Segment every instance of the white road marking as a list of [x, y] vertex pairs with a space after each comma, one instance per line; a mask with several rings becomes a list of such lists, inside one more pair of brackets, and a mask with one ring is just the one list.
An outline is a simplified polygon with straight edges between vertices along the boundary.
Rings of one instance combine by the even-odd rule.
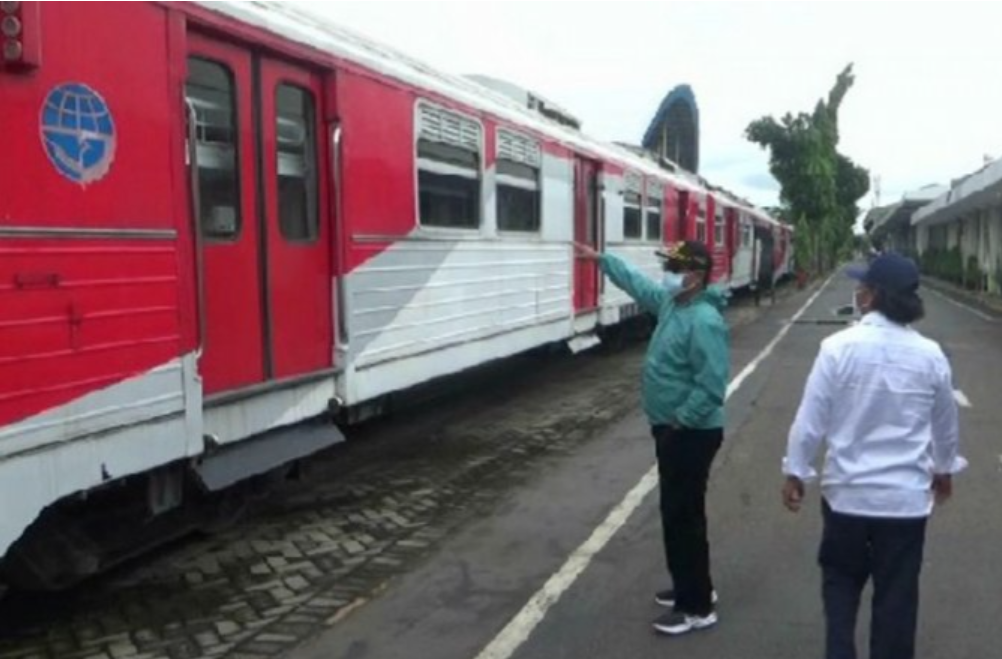
[[930, 288], [925, 288], [934, 295], [952, 305], [965, 310], [978, 317], [989, 322], [994, 322], [995, 318], [970, 306], [960, 302], [937, 290]]
[[[510, 659], [525, 642], [550, 610], [583, 572], [594, 558], [624, 525], [658, 484], [658, 475], [656, 464], [640, 480], [592, 533], [590, 537], [571, 554], [559, 570], [553, 574], [491, 642], [478, 654], [476, 659]], [[730, 383], [725, 393], [728, 400], [769, 356], [794, 325], [809, 309], [834, 278], [834, 273], [784, 325], [773, 339]]]
[[955, 389], [953, 394], [956, 402], [960, 407], [967, 408], [972, 408], [973, 406], [971, 402], [968, 398], [964, 393], [964, 392], [958, 389]]

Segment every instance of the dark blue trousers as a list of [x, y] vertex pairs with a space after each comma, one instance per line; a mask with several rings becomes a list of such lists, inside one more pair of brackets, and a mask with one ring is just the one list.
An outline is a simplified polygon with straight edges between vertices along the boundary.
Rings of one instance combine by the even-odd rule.
[[855, 628], [862, 590], [871, 577], [874, 587], [870, 636], [870, 659], [914, 659], [919, 596], [919, 579], [923, 555], [927, 518], [908, 519], [860, 517], [837, 513], [824, 501], [823, 506], [824, 528], [819, 557], [823, 581], [822, 591], [826, 620], [826, 659], [856, 659]]
[[674, 429], [664, 426], [654, 426], [652, 430], [656, 443], [660, 490], [660, 507], [666, 563], [673, 582], [675, 593], [675, 609], [689, 614], [706, 615], [712, 610], [711, 596], [713, 585], [710, 573], [710, 549], [707, 534], [707, 523], [705, 500], [712, 463], [724, 439], [723, 429], [694, 430], [690, 429]]

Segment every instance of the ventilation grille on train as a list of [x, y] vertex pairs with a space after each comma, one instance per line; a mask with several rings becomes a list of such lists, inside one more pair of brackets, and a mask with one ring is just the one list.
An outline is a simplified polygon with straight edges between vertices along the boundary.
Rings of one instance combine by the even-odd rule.
[[474, 152], [480, 152], [481, 138], [481, 130], [479, 124], [471, 119], [435, 106], [422, 103], [419, 107], [419, 138], [428, 141], [450, 145]]
[[524, 164], [539, 169], [541, 160], [541, 150], [538, 142], [527, 137], [505, 130], [498, 130], [498, 158]]
[[625, 172], [624, 181], [624, 185], [626, 193], [633, 193], [638, 195], [642, 194], [643, 190], [642, 186], [643, 182], [643, 177], [639, 174], [631, 171]]

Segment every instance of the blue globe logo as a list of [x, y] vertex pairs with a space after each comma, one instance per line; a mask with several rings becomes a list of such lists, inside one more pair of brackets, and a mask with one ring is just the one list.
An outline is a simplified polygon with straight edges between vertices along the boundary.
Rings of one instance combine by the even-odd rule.
[[41, 109], [41, 136], [47, 155], [60, 174], [83, 187], [100, 180], [109, 172], [114, 159], [117, 141], [114, 123], [107, 103], [97, 92], [84, 84], [70, 83], [55, 87], [46, 98]]

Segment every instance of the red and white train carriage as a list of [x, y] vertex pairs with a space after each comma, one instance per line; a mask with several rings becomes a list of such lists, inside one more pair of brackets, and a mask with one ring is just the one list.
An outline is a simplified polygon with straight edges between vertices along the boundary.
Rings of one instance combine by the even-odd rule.
[[196, 2], [2, 2], [0, 207], [0, 552], [12, 577], [44, 586], [60, 586], [127, 554], [123, 537], [107, 538], [81, 509], [84, 496], [103, 513], [121, 504], [146, 520], [169, 519], [192, 493], [217, 491], [343, 440], [330, 411], [357, 417], [392, 392], [552, 342], [589, 343], [597, 329], [628, 316], [629, 301], [599, 277], [593, 264], [574, 259], [570, 241], [579, 240], [620, 252], [657, 274], [654, 246], [687, 236], [709, 240], [721, 264], [714, 277], [735, 287], [750, 284], [762, 258], [787, 259], [755, 236], [788, 231], [760, 211], [613, 145], [590, 139], [567, 122], [464, 78], [450, 76], [278, 3]]

